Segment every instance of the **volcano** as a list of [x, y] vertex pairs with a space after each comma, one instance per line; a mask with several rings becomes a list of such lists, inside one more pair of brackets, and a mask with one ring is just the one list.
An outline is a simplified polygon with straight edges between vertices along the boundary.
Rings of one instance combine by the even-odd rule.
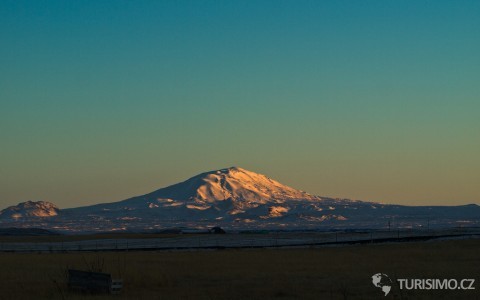
[[[0, 225], [5, 224], [12, 226], [12, 222], [37, 225], [59, 229], [80, 231], [139, 230], [178, 227], [200, 227], [221, 226], [227, 228], [279, 228], [286, 229], [319, 228], [381, 228], [394, 225], [398, 227], [475, 225], [480, 223], [480, 207], [474, 204], [459, 206], [406, 206], [364, 201], [317, 196], [282, 184], [264, 175], [236, 167], [223, 169], [202, 173], [184, 181], [143, 195], [116, 202], [59, 210], [55, 207], [55, 212], [38, 214], [32, 213], [16, 214], [16, 218], [2, 218], [2, 215], [12, 215], [8, 212], [22, 211], [19, 207], [10, 207], [0, 213]], [[35, 206], [32, 201], [28, 206]]]

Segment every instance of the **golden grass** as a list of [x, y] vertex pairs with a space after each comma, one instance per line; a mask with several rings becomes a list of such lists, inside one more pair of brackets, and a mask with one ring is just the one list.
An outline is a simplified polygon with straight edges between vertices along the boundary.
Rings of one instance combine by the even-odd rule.
[[[58, 254], [22, 254], [0, 253], [0, 299], [7, 299], [287, 299], [474, 299], [479, 299], [480, 265], [480, 240], [435, 241], [433, 242], [294, 249], [219, 250], [211, 251], [66, 253]], [[123, 277], [125, 286], [121, 295], [92, 296], [67, 293], [64, 272], [67, 267], [83, 269], [91, 262], [104, 263], [103, 270], [112, 274], [114, 278]], [[392, 278], [476, 278], [476, 291], [401, 291], [394, 286], [390, 295], [386, 298], [371, 282], [371, 276], [379, 272], [386, 273]]]

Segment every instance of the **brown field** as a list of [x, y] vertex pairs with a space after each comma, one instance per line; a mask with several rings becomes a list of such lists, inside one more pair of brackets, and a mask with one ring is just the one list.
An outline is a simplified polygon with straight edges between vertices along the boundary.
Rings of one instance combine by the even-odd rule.
[[[465, 240], [330, 247], [299, 249], [263, 249], [241, 250], [126, 252], [49, 253], [39, 254], [0, 253], [0, 299], [480, 299], [480, 240]], [[121, 295], [93, 296], [67, 292], [65, 270], [69, 268], [86, 269], [94, 264], [115, 277], [124, 279], [124, 289]], [[401, 291], [395, 285], [395, 278], [474, 278], [477, 290]], [[381, 272], [388, 274], [394, 282], [391, 293], [386, 298], [371, 282], [371, 275]]]
[[90, 240], [118, 239], [139, 239], [162, 238], [166, 238], [180, 236], [177, 234], [166, 234], [132, 233], [109, 233], [107, 234], [96, 234], [74, 235], [60, 235], [38, 236], [0, 236], [0, 243], [22, 243], [31, 242], [35, 243], [46, 242], [68, 242]]

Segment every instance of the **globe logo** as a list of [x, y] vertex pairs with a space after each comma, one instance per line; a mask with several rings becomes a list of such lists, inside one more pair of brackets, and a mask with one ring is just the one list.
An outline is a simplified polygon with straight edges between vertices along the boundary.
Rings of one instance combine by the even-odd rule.
[[372, 282], [374, 286], [381, 289], [385, 294], [386, 297], [391, 290], [392, 282], [392, 281], [388, 276], [388, 275], [381, 273], [377, 273], [372, 276]]

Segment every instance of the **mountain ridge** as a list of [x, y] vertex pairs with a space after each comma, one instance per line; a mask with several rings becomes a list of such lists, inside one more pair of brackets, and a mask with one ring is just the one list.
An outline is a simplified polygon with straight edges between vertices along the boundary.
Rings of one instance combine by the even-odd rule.
[[[461, 206], [407, 206], [346, 199], [336, 199], [313, 195], [290, 187], [261, 174], [237, 167], [231, 167], [202, 173], [181, 182], [145, 194], [120, 201], [59, 210], [55, 205], [51, 204], [52, 211], [17, 214], [15, 218], [2, 218], [22, 209], [10, 207], [0, 212], [0, 224], [21, 220], [35, 224], [42, 222], [47, 228], [54, 223], [66, 230], [124, 230], [134, 228], [152, 229], [184, 226], [193, 227], [218, 225], [235, 228], [338, 228], [383, 227], [395, 222], [397, 226], [440, 226], [459, 226], [480, 224], [480, 207], [476, 204]], [[40, 208], [46, 203], [38, 203]], [[31, 201], [27, 206], [34, 206]]]

